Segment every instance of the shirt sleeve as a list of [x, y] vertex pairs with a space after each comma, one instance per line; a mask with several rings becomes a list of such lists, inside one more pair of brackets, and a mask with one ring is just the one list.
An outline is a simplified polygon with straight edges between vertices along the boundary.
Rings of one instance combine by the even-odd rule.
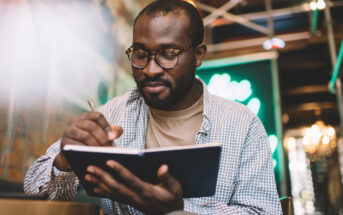
[[235, 177], [234, 193], [229, 203], [221, 202], [210, 202], [205, 205], [198, 205], [191, 201], [186, 199], [184, 201], [184, 210], [187, 211], [198, 214], [266, 214], [271, 215], [282, 214], [280, 200], [277, 192], [273, 167], [272, 155], [267, 135], [262, 124], [256, 116], [250, 126], [240, 156], [239, 165], [239, 169]]
[[79, 181], [73, 172], [67, 172], [61, 171], [56, 168], [53, 163], [55, 158], [60, 150], [60, 140], [51, 146], [50, 146], [45, 155], [38, 158], [30, 167], [25, 177], [24, 182], [24, 189], [25, 193], [31, 194], [35, 194], [48, 196], [49, 199], [58, 200], [70, 200], [74, 198], [77, 194], [78, 190]]

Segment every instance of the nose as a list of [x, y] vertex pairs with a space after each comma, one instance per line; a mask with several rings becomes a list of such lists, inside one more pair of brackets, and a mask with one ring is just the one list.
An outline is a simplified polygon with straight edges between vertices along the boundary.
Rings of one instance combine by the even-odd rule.
[[144, 74], [150, 77], [154, 77], [163, 73], [163, 68], [158, 65], [156, 61], [156, 57], [155, 59], [152, 55], [149, 60], [148, 64], [143, 70]]

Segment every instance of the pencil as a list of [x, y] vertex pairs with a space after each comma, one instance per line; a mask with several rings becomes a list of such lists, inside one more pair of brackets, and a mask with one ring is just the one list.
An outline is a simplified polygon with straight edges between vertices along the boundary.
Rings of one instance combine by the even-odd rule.
[[94, 104], [93, 100], [88, 100], [88, 103], [92, 111], [95, 112], [97, 111]]
[[[105, 129], [107, 133], [109, 139], [112, 139], [114, 134], [113, 133], [111, 127], [105, 127]], [[97, 110], [94, 104], [93, 100], [88, 100], [88, 103], [92, 111], [93, 112], [97, 112]], [[113, 141], [112, 144], [113, 145], [114, 145]]]

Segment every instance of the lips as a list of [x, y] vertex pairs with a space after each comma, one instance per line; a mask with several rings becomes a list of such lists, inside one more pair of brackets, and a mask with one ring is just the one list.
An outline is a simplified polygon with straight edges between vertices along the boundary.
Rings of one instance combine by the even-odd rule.
[[143, 88], [145, 92], [153, 94], [157, 94], [162, 92], [168, 88], [168, 87], [165, 83], [161, 82], [145, 82]]

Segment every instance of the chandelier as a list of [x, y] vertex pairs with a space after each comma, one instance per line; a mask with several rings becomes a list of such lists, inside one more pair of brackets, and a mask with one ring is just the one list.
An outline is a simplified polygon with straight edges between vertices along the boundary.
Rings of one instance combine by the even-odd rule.
[[331, 154], [334, 148], [336, 148], [336, 134], [335, 129], [331, 126], [325, 125], [324, 121], [318, 121], [310, 127], [306, 128], [305, 130], [305, 134], [302, 140], [305, 152], [309, 153], [311, 158], [314, 159], [320, 157], [332, 155]]

